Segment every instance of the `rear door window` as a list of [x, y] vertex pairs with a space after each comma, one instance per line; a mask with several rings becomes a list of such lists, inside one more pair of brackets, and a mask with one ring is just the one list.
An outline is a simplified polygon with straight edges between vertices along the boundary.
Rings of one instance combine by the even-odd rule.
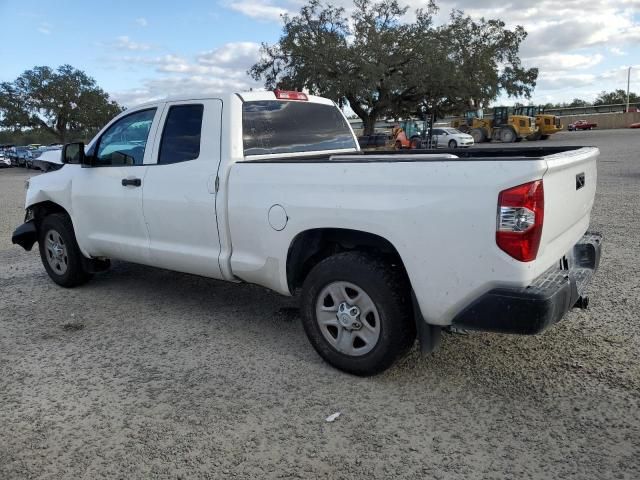
[[171, 106], [167, 115], [162, 135], [158, 160], [158, 164], [170, 164], [193, 160], [199, 157], [200, 153], [201, 134], [203, 113], [204, 107], [201, 103], [193, 105], [177, 105]]
[[341, 113], [335, 106], [301, 101], [285, 101], [268, 100], [243, 102], [243, 139], [245, 156], [255, 155], [276, 154], [346, 149], [356, 149], [356, 143], [349, 127]]

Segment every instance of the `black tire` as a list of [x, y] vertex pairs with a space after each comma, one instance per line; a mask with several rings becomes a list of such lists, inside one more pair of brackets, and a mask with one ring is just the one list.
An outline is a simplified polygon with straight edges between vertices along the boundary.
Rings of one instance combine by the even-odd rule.
[[474, 138], [474, 143], [483, 143], [487, 138], [486, 134], [484, 130], [479, 128], [475, 128], [470, 131], [470, 135]]
[[400, 141], [396, 141], [395, 144], [395, 150], [402, 150], [403, 146], [402, 148], [402, 143]]
[[540, 139], [542, 140], [546, 140], [551, 136], [549, 135], [541, 135]]
[[[42, 262], [49, 276], [54, 282], [63, 287], [70, 288], [84, 284], [93, 276], [83, 268], [83, 256], [78, 246], [72, 224], [70, 218], [65, 214], [56, 213], [46, 216], [39, 227], [39, 249]], [[54, 270], [47, 259], [48, 239], [54, 237], [54, 232], [58, 234], [61, 238], [66, 250], [65, 269], [61, 272]]]
[[541, 139], [542, 137], [540, 130], [537, 130], [532, 134], [529, 135], [525, 138], [529, 141], [537, 141]]
[[509, 127], [505, 127], [500, 130], [499, 136], [500, 140], [504, 143], [512, 143], [516, 141], [517, 137], [516, 133], [513, 129]]
[[450, 140], [448, 143], [448, 147], [449, 149], [453, 149], [457, 148], [457, 142], [454, 140]]
[[[311, 344], [322, 358], [336, 368], [355, 375], [366, 376], [377, 374], [388, 368], [409, 350], [415, 341], [416, 329], [412, 313], [409, 281], [399, 267], [393, 267], [382, 259], [360, 252], [345, 252], [328, 257], [316, 265], [307, 276], [303, 284], [301, 306], [303, 326]], [[331, 283], [340, 281], [352, 283], [362, 289], [372, 300], [378, 312], [380, 323], [380, 333], [377, 342], [371, 351], [363, 355], [353, 356], [342, 353], [332, 346], [324, 337], [316, 319], [316, 306], [320, 293]]]

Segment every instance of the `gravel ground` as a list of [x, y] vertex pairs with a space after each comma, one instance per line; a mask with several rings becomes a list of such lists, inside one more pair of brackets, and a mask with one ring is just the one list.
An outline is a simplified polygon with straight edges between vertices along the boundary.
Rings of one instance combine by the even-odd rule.
[[[324, 365], [307, 342], [297, 316], [296, 302], [255, 286], [235, 285], [119, 262], [88, 285], [72, 290], [61, 289], [48, 280], [36, 251], [26, 252], [10, 245], [10, 232], [23, 220], [23, 182], [30, 174], [22, 169], [0, 170], [0, 478], [393, 478], [639, 479], [640, 475], [640, 308], [636, 300], [640, 297], [640, 130], [559, 133], [547, 145], [581, 144], [601, 147], [597, 200], [591, 226], [606, 236], [601, 268], [592, 285], [590, 310], [570, 312], [563, 322], [537, 337], [519, 337], [493, 334], [445, 335], [441, 350], [422, 358], [416, 350], [384, 375], [360, 380]], [[342, 414], [334, 423], [324, 421], [334, 411]]]

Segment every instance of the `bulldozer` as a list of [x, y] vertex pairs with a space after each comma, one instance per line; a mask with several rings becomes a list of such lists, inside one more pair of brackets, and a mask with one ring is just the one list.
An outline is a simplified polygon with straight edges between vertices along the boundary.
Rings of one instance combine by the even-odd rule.
[[518, 115], [523, 115], [535, 118], [536, 131], [532, 134], [526, 137], [529, 140], [547, 140], [549, 136], [558, 132], [563, 129], [560, 118], [551, 114], [545, 114], [545, 108], [542, 106], [522, 106], [514, 108], [514, 112]]
[[463, 118], [458, 117], [451, 122], [451, 126], [463, 132], [472, 135], [475, 143], [498, 140], [506, 143], [519, 142], [524, 138], [535, 133], [535, 119], [524, 115], [518, 115], [510, 114], [508, 107], [493, 107], [493, 119], [484, 119], [482, 110], [468, 110]]

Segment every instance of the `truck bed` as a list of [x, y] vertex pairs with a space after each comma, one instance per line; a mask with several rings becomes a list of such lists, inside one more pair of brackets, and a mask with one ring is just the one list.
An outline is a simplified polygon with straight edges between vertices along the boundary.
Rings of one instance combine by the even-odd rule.
[[516, 161], [538, 159], [552, 155], [578, 150], [586, 147], [580, 146], [552, 146], [548, 147], [498, 148], [441, 149], [437, 150], [406, 150], [372, 151], [351, 152], [338, 154], [299, 156], [286, 157], [280, 156], [271, 158], [248, 159], [240, 163], [298, 163], [303, 162], [320, 163], [329, 162], [342, 163], [365, 162], [438, 162], [450, 160], [469, 161], [490, 161], [494, 159], [502, 161]]

